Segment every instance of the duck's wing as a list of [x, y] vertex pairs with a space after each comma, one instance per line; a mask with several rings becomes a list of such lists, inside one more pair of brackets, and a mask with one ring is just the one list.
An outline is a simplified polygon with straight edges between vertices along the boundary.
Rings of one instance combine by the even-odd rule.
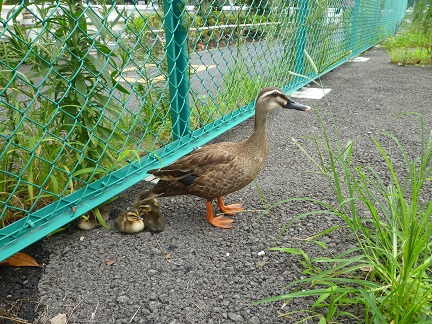
[[210, 145], [196, 150], [173, 163], [165, 167], [148, 171], [149, 173], [162, 180], [169, 181], [173, 181], [183, 179], [188, 179], [188, 176], [192, 176], [196, 178], [208, 172], [212, 171], [216, 167], [220, 168], [224, 165], [228, 165], [236, 159], [236, 155], [226, 148], [231, 146], [221, 145], [219, 144], [229, 144], [227, 143], [219, 143], [216, 145]]

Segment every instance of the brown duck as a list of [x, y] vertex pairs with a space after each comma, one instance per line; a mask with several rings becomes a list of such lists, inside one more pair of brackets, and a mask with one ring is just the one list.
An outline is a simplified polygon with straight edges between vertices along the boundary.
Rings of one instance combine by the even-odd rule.
[[270, 111], [281, 108], [294, 109], [304, 111], [309, 111], [310, 107], [297, 103], [291, 99], [280, 89], [273, 87], [268, 87], [259, 92], [255, 105], [255, 122], [253, 131], [250, 137], [244, 142], [222, 142], [205, 146], [194, 151], [173, 163], [163, 168], [147, 171], [159, 179], [158, 183], [149, 191], [145, 191], [141, 193], [139, 200], [155, 197], [163, 197], [181, 195], [194, 195], [206, 199], [207, 217], [208, 222], [217, 227], [224, 228], [231, 228], [233, 220], [223, 215], [214, 218], [212, 204], [213, 200], [217, 199], [219, 210], [225, 214], [232, 215], [243, 210], [240, 204], [225, 205], [223, 201], [222, 196], [235, 192], [252, 182], [260, 171], [265, 161], [268, 150], [268, 144], [266, 126]]

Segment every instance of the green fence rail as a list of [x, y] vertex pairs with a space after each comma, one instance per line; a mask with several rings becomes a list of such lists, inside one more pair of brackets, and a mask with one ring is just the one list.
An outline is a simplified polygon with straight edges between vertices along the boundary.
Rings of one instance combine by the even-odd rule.
[[152, 5], [92, 5], [70, 0], [53, 2], [39, 1], [8, 6], [0, 3], [0, 222], [0, 261], [59, 228], [145, 178], [147, 170], [170, 163], [253, 115], [253, 101], [259, 90], [268, 85], [282, 87], [288, 94], [310, 82], [305, 76], [314, 79], [362, 52], [396, 31], [404, 15], [407, 0], [303, 0], [289, 1], [251, 0], [237, 1], [237, 6], [231, 6], [228, 1], [194, 0], [187, 5], [179, 0], [164, 0]]

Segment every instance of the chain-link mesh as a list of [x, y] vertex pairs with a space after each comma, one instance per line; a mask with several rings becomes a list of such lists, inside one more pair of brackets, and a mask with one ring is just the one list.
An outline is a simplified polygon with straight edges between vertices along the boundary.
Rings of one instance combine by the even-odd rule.
[[70, 0], [53, 2], [41, 1], [28, 5], [23, 3], [13, 6], [2, 5], [0, 21], [0, 219], [0, 260], [5, 258], [86, 212], [145, 177], [145, 170], [171, 162], [254, 114], [252, 102], [261, 88], [271, 85], [283, 88], [289, 92], [309, 82], [303, 75], [314, 78], [373, 45], [395, 31], [403, 16], [407, 0], [338, 0], [294, 1], [246, 0], [234, 7], [228, 1], [196, 0], [187, 5], [178, 0], [167, 0], [145, 5], [92, 5]]

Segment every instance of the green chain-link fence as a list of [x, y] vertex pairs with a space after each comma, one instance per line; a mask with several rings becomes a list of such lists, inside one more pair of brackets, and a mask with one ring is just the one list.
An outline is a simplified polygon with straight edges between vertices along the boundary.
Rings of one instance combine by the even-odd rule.
[[404, 15], [407, 0], [303, 0], [289, 1], [251, 0], [237, 1], [237, 6], [215, 0], [195, 0], [186, 5], [179, 0], [166, 0], [150, 5], [92, 5], [70, 0], [53, 2], [41, 1], [30, 4], [26, 2], [13, 6], [0, 5], [0, 128], [0, 260], [4, 259], [116, 195], [145, 177], [148, 170], [171, 162], [253, 115], [253, 100], [261, 88], [271, 85], [281, 87], [289, 93], [311, 81], [299, 75], [315, 78], [368, 48], [395, 31]]

